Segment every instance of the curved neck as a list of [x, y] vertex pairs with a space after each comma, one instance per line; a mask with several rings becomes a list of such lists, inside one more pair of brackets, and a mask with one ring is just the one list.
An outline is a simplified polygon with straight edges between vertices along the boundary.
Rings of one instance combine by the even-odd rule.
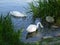
[[38, 21], [37, 26], [38, 29], [39, 25], [40, 23], [40, 27], [43, 28], [43, 26], [40, 21], [39, 23]]

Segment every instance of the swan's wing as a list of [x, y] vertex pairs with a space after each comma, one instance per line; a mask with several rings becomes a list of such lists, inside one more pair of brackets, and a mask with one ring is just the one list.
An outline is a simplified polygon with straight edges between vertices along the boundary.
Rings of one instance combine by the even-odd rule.
[[12, 15], [18, 17], [24, 17], [28, 15], [25, 15], [17, 11], [13, 11], [9, 13]]
[[27, 29], [27, 32], [32, 32], [36, 31], [37, 27], [36, 25], [29, 25]]

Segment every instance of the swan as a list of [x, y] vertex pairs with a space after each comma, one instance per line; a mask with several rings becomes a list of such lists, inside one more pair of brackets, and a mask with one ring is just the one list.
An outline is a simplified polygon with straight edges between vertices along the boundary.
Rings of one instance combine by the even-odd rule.
[[46, 21], [51, 23], [54, 22], [54, 18], [50, 16], [46, 16]]
[[38, 28], [40, 23], [40, 27], [43, 28], [43, 26], [40, 21], [39, 23], [38, 21], [37, 25], [32, 24], [27, 27], [26, 31], [30, 33], [35, 32]]
[[28, 16], [21, 13], [18, 11], [10, 11], [10, 13], [9, 14], [16, 17], [25, 17]]

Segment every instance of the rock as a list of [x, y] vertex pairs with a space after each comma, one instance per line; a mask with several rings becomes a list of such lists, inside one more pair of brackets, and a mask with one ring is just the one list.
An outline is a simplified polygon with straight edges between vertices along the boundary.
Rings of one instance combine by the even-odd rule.
[[52, 38], [54, 37], [52, 36], [47, 36], [43, 37], [43, 39]]
[[59, 37], [60, 37], [60, 33], [59, 33], [54, 36]]
[[50, 23], [54, 22], [54, 18], [50, 16], [46, 16], [46, 21]]
[[50, 27], [55, 28], [59, 28], [59, 26], [53, 25]]

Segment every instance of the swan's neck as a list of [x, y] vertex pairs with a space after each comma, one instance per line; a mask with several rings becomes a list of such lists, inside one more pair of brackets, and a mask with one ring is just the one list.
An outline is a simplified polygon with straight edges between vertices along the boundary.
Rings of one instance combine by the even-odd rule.
[[43, 28], [43, 24], [42, 26], [41, 22], [38, 22], [37, 25], [37, 29], [39, 26], [39, 24], [41, 28]]

